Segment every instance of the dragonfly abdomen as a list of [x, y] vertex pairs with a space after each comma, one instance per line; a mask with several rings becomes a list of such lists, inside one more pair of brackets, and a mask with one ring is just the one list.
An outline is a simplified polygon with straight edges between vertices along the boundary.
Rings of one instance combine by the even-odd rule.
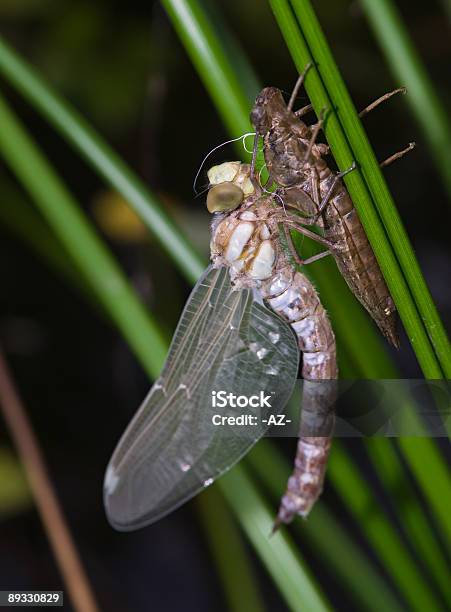
[[302, 363], [303, 391], [301, 426], [297, 448], [295, 467], [288, 481], [286, 491], [282, 498], [274, 528], [283, 523], [289, 523], [296, 514], [306, 517], [322, 492], [325, 473], [331, 442], [331, 434], [333, 427], [333, 407], [336, 393], [335, 380], [338, 376], [335, 338], [328, 316], [319, 299], [317, 292], [306, 276], [286, 266], [277, 271], [272, 278], [263, 285], [262, 292], [271, 308], [288, 321], [296, 334], [303, 359]]
[[273, 277], [262, 285], [262, 295], [273, 310], [287, 320], [297, 336], [299, 347], [303, 355], [302, 375], [305, 380], [332, 379], [337, 377], [335, 338], [327, 314], [320, 301], [317, 292], [307, 277], [296, 271], [289, 265], [280, 266], [282, 257], [279, 257], [279, 269], [275, 271]]

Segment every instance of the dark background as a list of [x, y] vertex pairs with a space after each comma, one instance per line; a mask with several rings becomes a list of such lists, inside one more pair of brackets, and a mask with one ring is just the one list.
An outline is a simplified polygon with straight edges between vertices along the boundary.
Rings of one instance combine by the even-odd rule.
[[[225, 609], [224, 599], [194, 502], [154, 525], [133, 534], [115, 533], [105, 521], [101, 498], [103, 471], [116, 442], [149, 387], [148, 380], [121, 338], [87, 302], [7, 228], [0, 226], [0, 271], [2, 286], [0, 302], [0, 337], [45, 454], [55, 486], [102, 609], [117, 611]], [[194, 200], [191, 183], [203, 155], [228, 136], [161, 7], [156, 3], [57, 0], [11, 1], [0, 4], [1, 34], [38, 69], [55, 88], [72, 102], [157, 193], [206, 256], [208, 252], [208, 218], [202, 198]], [[162, 326], [171, 334], [190, 288], [159, 248], [85, 164], [22, 99], [1, 82], [3, 91], [90, 216], [96, 221], [126, 271]], [[385, 173], [434, 298], [446, 326], [451, 323], [449, 204], [418, 127], [400, 96], [364, 120], [380, 160], [415, 140], [416, 150]], [[314, 4], [358, 109], [400, 83], [394, 83], [356, 2], [322, 0]], [[62, 589], [62, 582], [36, 511], [26, 499], [0, 510], [0, 589]], [[270, 84], [289, 92], [297, 75], [266, 2], [229, 0], [218, 3], [265, 85]], [[439, 2], [398, 1], [398, 6], [447, 109], [451, 102], [451, 35]], [[319, 581], [325, 583], [336, 609], [351, 609], [342, 588], [303, 550]], [[1, 207], [13, 206], [16, 199], [31, 205], [6, 168], [0, 164]], [[258, 561], [254, 560], [270, 610], [285, 608]], [[396, 357], [405, 378], [420, 374], [408, 348]], [[13, 450], [8, 435], [0, 421], [0, 449]], [[211, 162], [236, 157], [235, 150], [224, 148]], [[353, 449], [365, 462], [361, 441], [352, 441]], [[333, 493], [325, 491], [326, 502], [337, 505]], [[118, 217], [120, 228], [112, 228], [109, 219]]]

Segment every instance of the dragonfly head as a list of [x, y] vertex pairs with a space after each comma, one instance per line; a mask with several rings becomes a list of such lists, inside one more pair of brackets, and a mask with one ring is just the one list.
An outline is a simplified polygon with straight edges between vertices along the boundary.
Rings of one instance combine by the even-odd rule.
[[254, 192], [254, 188], [250, 179], [250, 166], [237, 161], [233, 162], [228, 162], [212, 167], [208, 172], [210, 187], [207, 198], [207, 209], [212, 213], [216, 213], [231, 212], [240, 206], [246, 196], [250, 195]]
[[257, 97], [253, 108], [250, 115], [250, 119], [256, 131], [259, 135], [263, 135], [269, 131], [275, 121], [282, 118], [287, 111], [286, 104], [280, 90], [274, 87], [265, 87]]

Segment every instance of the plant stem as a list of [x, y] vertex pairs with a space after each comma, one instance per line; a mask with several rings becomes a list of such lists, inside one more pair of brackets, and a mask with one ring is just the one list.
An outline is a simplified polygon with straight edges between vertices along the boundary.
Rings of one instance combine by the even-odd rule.
[[[345, 177], [345, 182], [374, 251], [391, 293], [395, 301], [413, 348], [424, 373], [431, 378], [442, 378], [442, 372], [439, 362], [427, 335], [421, 318], [413, 301], [400, 267], [395, 257], [379, 219], [366, 185], [359, 171], [355, 170]], [[318, 58], [312, 55], [302, 34], [299, 29], [287, 0], [269, 0], [274, 13], [299, 72], [301, 72], [310, 61], [319, 62]], [[341, 170], [351, 167], [353, 160], [360, 164], [360, 160], [350, 149], [346, 137], [335, 112], [329, 112], [325, 127], [325, 133], [332, 152]], [[335, 109], [335, 104], [331, 103], [330, 92], [327, 92], [316, 69], [312, 68], [308, 73], [305, 82], [306, 89], [317, 113], [323, 108]], [[375, 163], [378, 172], [377, 162]]]
[[214, 486], [205, 491], [196, 498], [196, 504], [199, 514], [202, 529], [206, 532], [207, 540], [215, 566], [222, 582], [228, 610], [232, 612], [240, 612], [244, 610], [248, 612], [263, 612], [265, 607], [256, 583], [251, 560], [248, 555], [238, 527], [226, 505], [218, 487]]
[[[353, 156], [358, 163], [372, 199], [383, 222], [401, 269], [392, 257], [388, 258], [389, 248], [379, 221], [371, 203], [366, 204], [356, 196], [353, 200], [390, 288], [401, 315], [412, 344], [421, 350], [422, 356], [421, 363], [426, 376], [432, 378], [441, 378], [440, 367], [447, 378], [451, 376], [451, 353], [449, 340], [419, 266], [411, 244], [373, 151], [313, 9], [310, 0], [291, 0], [302, 31], [318, 70], [353, 152]], [[404, 275], [420, 316], [415, 313], [413, 304], [407, 308], [407, 289], [400, 270]], [[433, 359], [429, 344], [420, 330], [420, 326], [424, 325], [438, 359]], [[348, 176], [349, 186], [356, 177]], [[451, 148], [451, 134], [448, 144]], [[426, 351], [429, 356], [426, 360]]]
[[35, 435], [26, 411], [2, 351], [0, 349], [0, 405], [6, 423], [25, 469], [30, 487], [45, 530], [72, 604], [76, 612], [99, 612], [93, 590], [83, 566], [58, 499], [52, 485], [38, 441]]
[[26, 62], [0, 37], [0, 71], [8, 81], [22, 93], [80, 153], [113, 188], [117, 190], [132, 207], [152, 234], [182, 271], [190, 282], [195, 282], [202, 272], [204, 267], [199, 256], [182, 233], [164, 211], [163, 207], [142, 182], [79, 113], [55, 94]]
[[300, 556], [299, 551], [295, 551], [289, 538], [279, 531], [271, 536], [273, 517], [262, 498], [258, 494], [246, 470], [241, 465], [236, 467], [226, 474], [218, 483], [225, 496], [228, 503], [238, 515], [239, 522], [247, 534], [258, 553], [262, 561], [281, 590], [290, 609], [297, 612], [325, 612], [328, 608], [321, 595], [314, 579], [305, 567], [304, 563]]
[[166, 348], [164, 338], [129, 285], [127, 280], [79, 207], [1, 96], [0, 97], [0, 152], [36, 203], [44, 217], [86, 279], [91, 289], [95, 291], [101, 303], [105, 307], [131, 347], [150, 375], [157, 375], [166, 353]]

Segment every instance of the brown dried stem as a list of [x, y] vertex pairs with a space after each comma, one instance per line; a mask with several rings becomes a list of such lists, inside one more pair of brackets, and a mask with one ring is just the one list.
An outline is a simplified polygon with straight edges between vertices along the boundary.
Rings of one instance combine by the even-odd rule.
[[98, 608], [86, 575], [83, 568], [66, 522], [51, 483], [39, 445], [14, 382], [5, 358], [0, 348], [0, 403], [6, 423], [25, 469], [30, 487], [32, 491], [41, 519], [71, 600], [74, 609], [80, 612], [97, 612]]

